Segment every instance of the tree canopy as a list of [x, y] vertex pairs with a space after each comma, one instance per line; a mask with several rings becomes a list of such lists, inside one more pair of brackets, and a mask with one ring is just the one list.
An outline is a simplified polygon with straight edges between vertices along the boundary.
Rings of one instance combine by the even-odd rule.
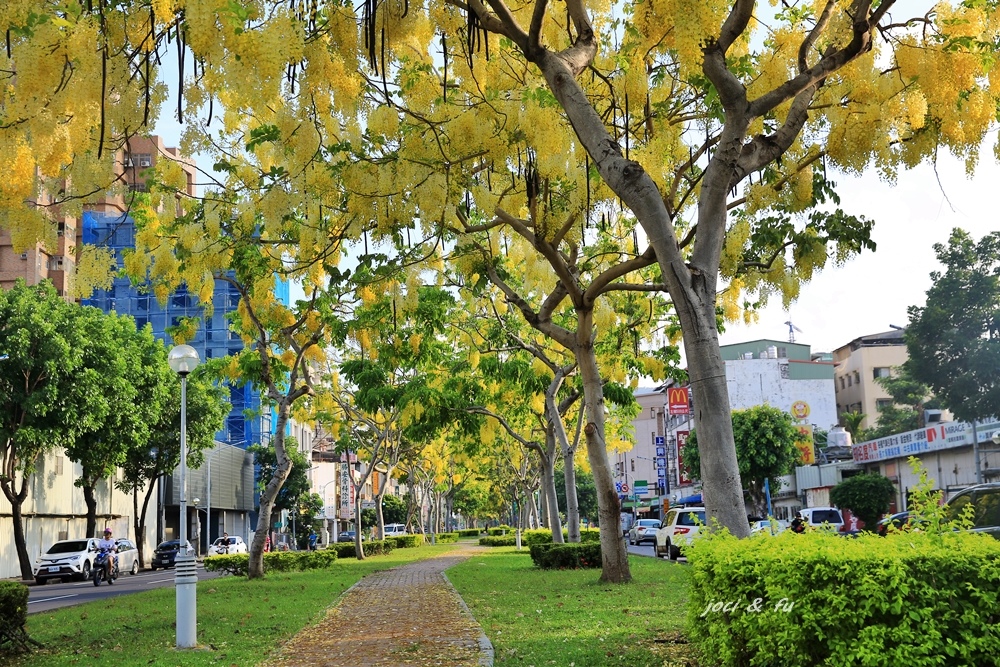
[[[363, 276], [403, 286], [447, 261], [466, 298], [490, 298], [496, 309], [515, 308], [576, 356], [588, 391], [585, 435], [601, 513], [607, 519], [617, 502], [606, 456], [601, 379], [615, 379], [630, 362], [659, 366], [652, 351], [683, 342], [692, 383], [709, 515], [740, 536], [748, 534], [716, 318], [739, 319], [773, 296], [789, 303], [816, 271], [873, 248], [871, 222], [838, 207], [831, 171], [876, 172], [885, 180], [948, 149], [974, 168], [1000, 96], [994, 61], [1000, 22], [993, 1], [813, 0], [767, 9], [752, 0], [677, 0], [508, 4], [500, 0], [296, 4], [277, 0], [133, 0], [113, 4], [55, 0], [16, 0], [0, 8], [7, 49], [0, 50], [0, 154], [10, 163], [0, 191], [0, 226], [10, 230], [16, 250], [55, 234], [49, 207], [69, 214], [106, 193], [129, 194], [113, 162], [133, 134], [146, 131], [167, 96], [156, 72], [169, 49], [178, 52], [177, 116], [185, 125], [182, 153], [206, 153], [218, 176], [201, 206], [155, 208], [157, 199], [171, 203], [185, 183], [179, 166], [166, 156], [149, 180], [152, 203], [131, 208], [144, 219], [125, 267], [132, 276], [153, 276], [161, 299], [182, 282], [207, 301], [212, 281], [234, 270], [241, 288], [240, 332], [253, 347], [228, 370], [265, 386], [282, 425], [292, 402], [316, 391], [308, 371], [336, 324], [339, 290], [349, 274], [344, 257], [355, 260]], [[274, 303], [274, 276], [301, 281], [309, 298], [291, 309]], [[602, 375], [591, 348], [617, 331], [623, 361]], [[627, 582], [627, 562], [608, 532], [602, 577]], [[261, 508], [265, 516], [287, 470], [278, 429], [279, 470]], [[666, 294], [677, 326], [663, 325], [657, 294]], [[253, 544], [250, 572], [260, 574], [260, 545]], [[279, 386], [286, 370], [291, 373], [287, 395]]]
[[835, 486], [830, 492], [830, 501], [836, 506], [843, 509], [848, 509], [864, 523], [867, 530], [873, 531], [877, 523], [889, 509], [896, 492], [892, 482], [887, 478], [877, 474], [859, 474], [845, 479]]
[[927, 385], [958, 419], [969, 422], [1000, 415], [1000, 232], [989, 233], [977, 242], [964, 230], [954, 229], [947, 244], [935, 244], [934, 249], [945, 270], [931, 273], [933, 285], [927, 292], [926, 305], [909, 307], [910, 322], [905, 332], [909, 357], [906, 366], [914, 379]]

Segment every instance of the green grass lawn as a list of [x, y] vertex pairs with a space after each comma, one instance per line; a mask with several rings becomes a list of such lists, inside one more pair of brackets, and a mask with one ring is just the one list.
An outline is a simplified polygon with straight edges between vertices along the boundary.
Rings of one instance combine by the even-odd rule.
[[173, 586], [28, 616], [28, 634], [46, 647], [30, 656], [17, 659], [0, 655], [0, 663], [10, 667], [151, 665], [156, 666], [197, 665], [251, 666], [264, 661], [271, 652], [308, 624], [317, 621], [344, 591], [365, 575], [453, 550], [455, 543], [396, 550], [389, 555], [372, 557], [362, 561], [344, 559], [328, 570], [272, 574], [261, 580], [226, 577], [198, 583], [197, 601], [199, 650], [175, 651], [175, 592]]
[[680, 633], [685, 623], [689, 568], [652, 558], [632, 557], [629, 562], [634, 581], [626, 585], [600, 584], [598, 569], [566, 570], [538, 570], [524, 552], [498, 548], [449, 569], [447, 573], [494, 645], [497, 667], [517, 665], [521, 667], [625, 665], [635, 667], [691, 664], [691, 650]]

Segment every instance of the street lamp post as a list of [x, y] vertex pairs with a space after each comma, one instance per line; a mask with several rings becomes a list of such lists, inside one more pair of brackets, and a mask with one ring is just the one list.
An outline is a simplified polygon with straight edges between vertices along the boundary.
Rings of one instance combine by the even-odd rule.
[[168, 364], [181, 378], [181, 410], [180, 433], [181, 456], [180, 467], [180, 542], [175, 564], [176, 620], [176, 648], [194, 648], [197, 643], [196, 620], [196, 593], [197, 577], [195, 560], [187, 546], [187, 504], [186, 491], [187, 456], [186, 427], [186, 388], [187, 376], [197, 366], [200, 361], [197, 351], [190, 346], [181, 344], [172, 348], [168, 355]]

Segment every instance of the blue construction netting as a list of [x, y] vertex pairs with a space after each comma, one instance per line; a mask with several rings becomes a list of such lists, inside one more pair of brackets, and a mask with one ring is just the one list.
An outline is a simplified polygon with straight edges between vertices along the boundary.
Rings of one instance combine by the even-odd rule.
[[[198, 317], [202, 319], [202, 325], [193, 339], [186, 342], [197, 350], [202, 359], [218, 358], [240, 352], [244, 346], [240, 337], [229, 329], [228, 315], [236, 310], [239, 302], [239, 293], [227, 282], [216, 279], [213, 299], [214, 311], [210, 317], [204, 317], [197, 295], [191, 294], [182, 285], [162, 306], [156, 299], [148, 285], [133, 285], [129, 279], [116, 277], [109, 290], [96, 290], [90, 298], [82, 301], [83, 305], [95, 306], [105, 312], [131, 315], [139, 328], [149, 324], [154, 335], [168, 345], [173, 344], [166, 332], [168, 327], [177, 325], [183, 318]], [[273, 423], [269, 412], [262, 414], [259, 392], [249, 385], [230, 385], [231, 411], [216, 439], [241, 448], [262, 442], [262, 434], [272, 435]], [[116, 216], [87, 210], [83, 215], [82, 239], [85, 244], [106, 247], [114, 251], [118, 266], [123, 267], [123, 251], [134, 248], [135, 224], [130, 217], [123, 215]], [[289, 297], [289, 284], [278, 280], [276, 295], [287, 305]]]

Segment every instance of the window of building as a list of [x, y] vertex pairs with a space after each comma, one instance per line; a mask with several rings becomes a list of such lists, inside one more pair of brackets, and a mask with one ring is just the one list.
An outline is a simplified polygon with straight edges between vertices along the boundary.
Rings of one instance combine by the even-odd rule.
[[787, 351], [786, 347], [781, 346], [777, 346], [777, 354], [778, 358], [783, 359], [787, 358]]
[[839, 378], [840, 382], [840, 388], [845, 390], [846, 386], [845, 378], [846, 377], [842, 376]]
[[133, 155], [135, 166], [142, 167], [150, 167], [152, 164], [152, 155], [147, 153], [138, 153]]
[[876, 399], [876, 410], [880, 412], [889, 407], [894, 403], [891, 399]]
[[849, 374], [847, 377], [847, 386], [850, 387], [853, 385], [852, 378], [851, 374], [850, 376]]
[[144, 183], [131, 183], [127, 186], [130, 192], [147, 192], [147, 185]]
[[860, 375], [859, 371], [854, 371], [854, 380], [855, 384], [861, 384]]
[[873, 377], [876, 379], [884, 377], [890, 377], [890, 367], [875, 367], [873, 370]]

